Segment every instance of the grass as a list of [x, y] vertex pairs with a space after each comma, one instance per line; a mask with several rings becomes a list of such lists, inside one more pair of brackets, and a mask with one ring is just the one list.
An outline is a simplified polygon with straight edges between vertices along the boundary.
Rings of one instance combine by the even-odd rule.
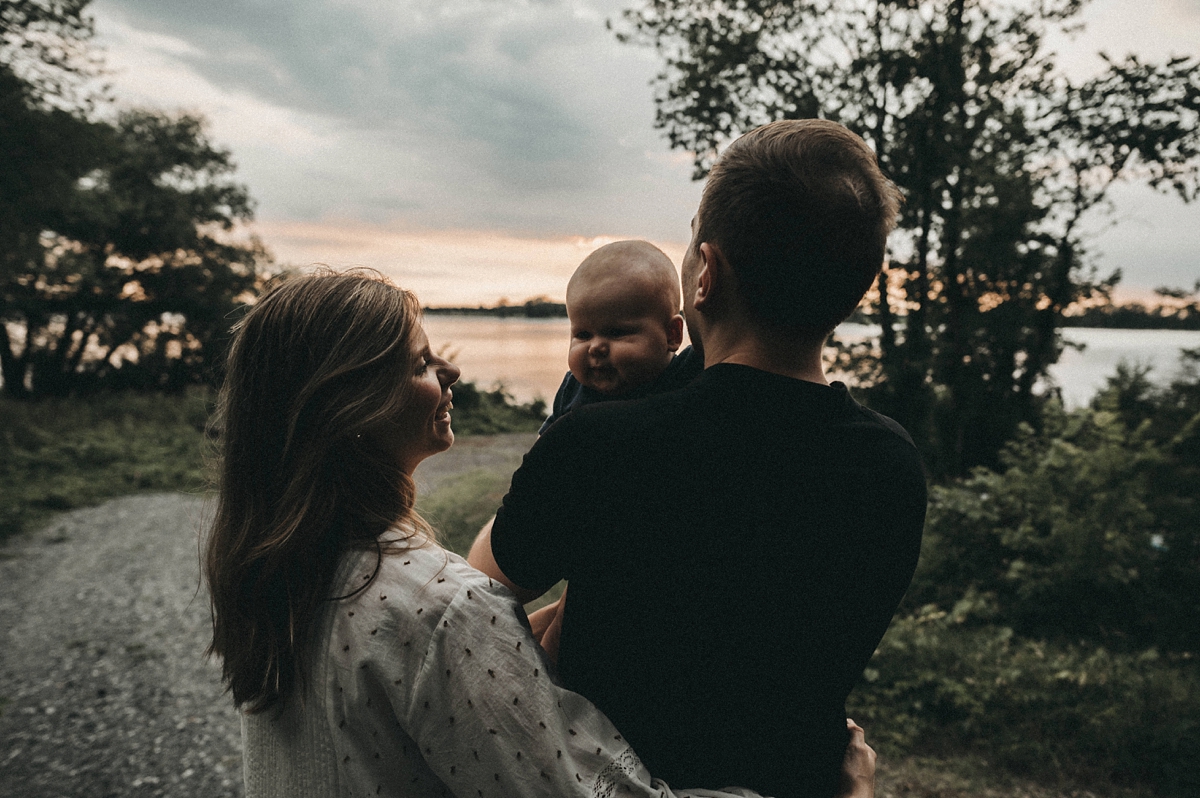
[[26, 403], [0, 398], [0, 481], [5, 487], [0, 499], [0, 540], [42, 523], [51, 513], [97, 503], [111, 497], [145, 491], [169, 490], [193, 492], [203, 490], [205, 483], [204, 457], [206, 446], [205, 429], [211, 404], [210, 394], [198, 390], [179, 397], [133, 394], [95, 396], [85, 400], [60, 398]]
[[417, 510], [438, 531], [441, 543], [448, 549], [465, 556], [478, 531], [494, 514], [507, 489], [511, 475], [504, 472], [476, 469], [447, 480], [433, 492], [418, 497]]
[[[967, 753], [946, 757], [935, 757], [914, 755], [890, 756], [881, 753], [877, 765], [876, 798], [1152, 798], [1153, 793], [1146, 788], [1109, 786], [1102, 788], [1082, 786], [1069, 780], [1035, 780], [1016, 774], [978, 756]], [[868, 743], [871, 743], [871, 729], [867, 727]]]

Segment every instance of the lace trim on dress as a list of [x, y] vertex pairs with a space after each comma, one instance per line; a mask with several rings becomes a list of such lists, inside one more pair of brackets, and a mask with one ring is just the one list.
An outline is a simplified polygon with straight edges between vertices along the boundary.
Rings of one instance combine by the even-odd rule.
[[619, 785], [628, 784], [639, 770], [643, 769], [644, 766], [631, 747], [627, 747], [623, 752], [614, 759], [598, 773], [593, 784], [592, 791], [593, 798], [611, 798]]

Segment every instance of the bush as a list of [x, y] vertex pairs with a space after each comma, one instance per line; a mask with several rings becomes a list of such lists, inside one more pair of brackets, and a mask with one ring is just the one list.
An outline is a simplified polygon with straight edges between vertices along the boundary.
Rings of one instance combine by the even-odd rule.
[[1200, 511], [1200, 414], [1190, 407], [1193, 383], [1177, 381], [1170, 389], [1152, 392], [1140, 375], [1122, 369], [1092, 407], [1068, 413], [1052, 403], [1044, 414], [1040, 432], [1025, 426], [1002, 454], [1003, 471], [978, 469], [967, 479], [932, 487], [921, 564], [905, 602], [906, 613], [930, 603], [948, 611], [971, 590], [977, 596], [973, 620], [1011, 627], [1022, 636], [1071, 640], [1081, 637], [1126, 652], [1150, 647], [1178, 651], [1200, 651]]
[[1014, 770], [1043, 778], [1069, 777], [1099, 783], [1147, 784], [1165, 795], [1196, 795], [1200, 779], [1200, 677], [1192, 654], [1165, 656], [1153, 649], [1138, 653], [1119, 654], [1091, 644], [1055, 644], [1023, 639], [1001, 626], [968, 626], [972, 596], [950, 613], [930, 606], [915, 616], [894, 622], [849, 703], [849, 714], [866, 726], [882, 749], [895, 753], [917, 751], [942, 755], [971, 750]]
[[1082, 636], [1112, 644], [1153, 645], [1155, 608], [1165, 587], [1155, 582], [1156, 563], [1167, 555], [1156, 547], [1163, 534], [1148, 506], [1149, 472], [1165, 455], [1136, 431], [1129, 431], [1113, 413], [1085, 412], [1049, 415], [1042, 435], [1026, 427], [1004, 453], [1005, 472], [978, 469], [968, 480], [932, 488], [920, 569], [907, 599], [909, 607], [932, 603], [949, 610], [970, 588], [986, 599], [976, 605], [980, 617], [1014, 627], [1021, 634], [1043, 637]]
[[893, 751], [924, 751], [945, 755], [968, 750], [1029, 775], [1149, 785], [1164, 795], [1194, 795], [1200, 788], [1200, 670], [1195, 659], [1200, 643], [1200, 435], [1200, 353], [1185, 353], [1185, 367], [1170, 387], [1154, 388], [1143, 370], [1122, 367], [1090, 407], [1069, 413], [1049, 402], [1036, 429], [1025, 425], [1003, 451], [1000, 470], [976, 469], [968, 478], [932, 487], [921, 562], [899, 617], [887, 634], [851, 703], [855, 719], [872, 721], [872, 736]]
[[459, 382], [453, 386], [454, 399], [453, 426], [457, 435], [476, 435], [518, 432], [537, 432], [546, 417], [546, 404], [540, 400], [525, 404], [516, 403], [501, 385], [490, 391], [480, 390], [473, 382]]

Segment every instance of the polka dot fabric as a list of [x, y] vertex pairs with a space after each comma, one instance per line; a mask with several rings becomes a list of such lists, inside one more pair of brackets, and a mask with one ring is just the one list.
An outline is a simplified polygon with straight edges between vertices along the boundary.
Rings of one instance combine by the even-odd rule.
[[331, 602], [321, 626], [324, 645], [314, 661], [313, 678], [300, 702], [291, 700], [281, 715], [245, 717], [247, 797], [252, 798], [301, 798], [309, 795], [501, 798], [524, 796], [750, 796], [754, 793], [693, 790], [678, 792], [651, 778], [630, 747], [603, 714], [582, 697], [559, 686], [531, 635], [522, 608], [507, 589], [471, 568], [460, 558], [431, 545], [387, 556], [374, 580], [375, 553], [350, 554], [340, 573], [340, 596], [365, 583], [370, 585], [352, 598]]

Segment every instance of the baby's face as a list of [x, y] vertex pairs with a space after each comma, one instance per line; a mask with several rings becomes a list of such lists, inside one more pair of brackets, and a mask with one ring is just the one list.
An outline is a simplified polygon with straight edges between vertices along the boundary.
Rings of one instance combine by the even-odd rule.
[[619, 296], [601, 298], [588, 296], [573, 302], [569, 308], [571, 335], [568, 363], [571, 373], [582, 385], [607, 395], [623, 395], [659, 377], [670, 361], [672, 353], [679, 347], [682, 330], [681, 316], [668, 314], [660, 307], [646, 307], [646, 303]]

